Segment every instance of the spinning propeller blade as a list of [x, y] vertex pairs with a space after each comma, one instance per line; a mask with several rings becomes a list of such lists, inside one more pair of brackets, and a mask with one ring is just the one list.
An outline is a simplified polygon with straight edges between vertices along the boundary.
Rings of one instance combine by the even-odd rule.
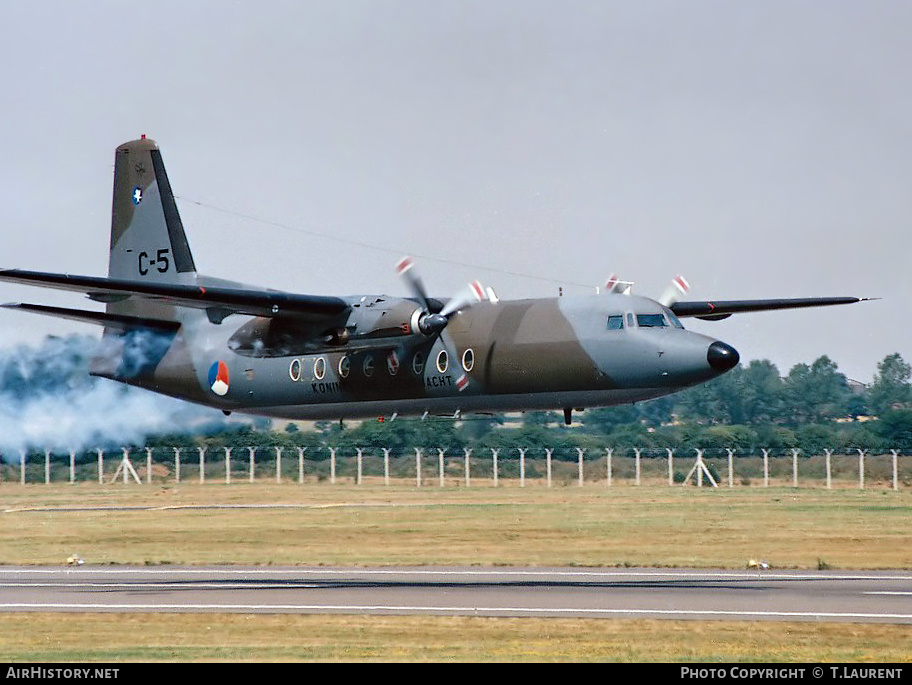
[[485, 292], [483, 287], [479, 281], [474, 281], [470, 283], [445, 305], [440, 314], [447, 317], [455, 313], [471, 306], [485, 299]]
[[459, 375], [456, 381], [457, 390], [462, 391], [469, 385], [468, 378], [464, 372], [452, 341], [445, 331], [451, 317], [463, 310], [485, 299], [485, 291], [480, 282], [474, 281], [445, 304], [440, 313], [432, 313], [428, 296], [421, 280], [414, 268], [414, 262], [410, 256], [406, 256], [396, 264], [397, 273], [405, 279], [412, 292], [423, 304], [424, 310], [418, 320], [418, 328], [422, 334], [430, 337], [438, 336], [447, 354], [448, 364], [459, 365], [452, 368], [458, 369]]
[[677, 275], [671, 282], [658, 301], [665, 307], [670, 307], [682, 297], [688, 293], [690, 289], [690, 285], [682, 275]]
[[397, 263], [396, 268], [397, 274], [401, 276], [405, 279], [413, 293], [423, 304], [426, 310], [430, 310], [427, 294], [421, 280], [413, 270], [414, 262], [410, 256], [405, 256]]

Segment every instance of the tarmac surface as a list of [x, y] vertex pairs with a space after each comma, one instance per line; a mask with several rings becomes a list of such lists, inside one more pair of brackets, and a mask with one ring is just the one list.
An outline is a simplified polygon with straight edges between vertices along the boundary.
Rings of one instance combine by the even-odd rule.
[[818, 621], [912, 624], [912, 571], [821, 571], [556, 568], [408, 567], [345, 568], [329, 567], [188, 567], [68, 566], [64, 567], [0, 567], [0, 612], [166, 612], [297, 613], [450, 615], [725, 620]]

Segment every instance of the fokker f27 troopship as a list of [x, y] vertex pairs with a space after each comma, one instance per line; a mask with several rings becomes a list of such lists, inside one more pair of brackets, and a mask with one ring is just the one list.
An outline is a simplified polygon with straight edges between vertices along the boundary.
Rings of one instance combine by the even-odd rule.
[[143, 136], [116, 149], [109, 265], [107, 278], [0, 269], [0, 280], [79, 292], [105, 305], [105, 312], [13, 302], [4, 307], [103, 325], [101, 352], [92, 360], [92, 374], [223, 410], [294, 419], [333, 419], [385, 416], [562, 409], [569, 424], [573, 409], [630, 403], [666, 395], [725, 373], [739, 362], [739, 354], [731, 345], [685, 329], [680, 318], [722, 319], [736, 313], [854, 303], [855, 297], [722, 301], [681, 301], [684, 282], [658, 300], [634, 296], [625, 284], [611, 280], [603, 294], [505, 301], [475, 283], [451, 299], [430, 298], [408, 257], [397, 266], [412, 296], [364, 295], [341, 297], [306, 295], [271, 290], [198, 274], [157, 144]]

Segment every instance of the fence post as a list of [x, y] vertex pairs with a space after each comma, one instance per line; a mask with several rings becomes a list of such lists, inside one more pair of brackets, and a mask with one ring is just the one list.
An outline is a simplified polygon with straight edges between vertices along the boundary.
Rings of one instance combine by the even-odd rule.
[[464, 480], [466, 488], [470, 487], [470, 457], [473, 450], [472, 448], [464, 448]]
[[792, 448], [793, 462], [793, 487], [796, 488], [798, 487], [798, 454], [801, 450], [798, 448]]
[[824, 448], [825, 455], [826, 477], [826, 488], [831, 490], [831, 460], [832, 450]]
[[612, 486], [613, 480], [612, 466], [613, 448], [605, 448], [606, 452], [607, 460], [606, 468], [607, 472], [607, 485], [608, 487]]
[[356, 483], [359, 487], [362, 483], [362, 474], [363, 452], [363, 448], [356, 448], [357, 474], [356, 479]]
[[859, 455], [859, 488], [864, 490], [864, 457], [867, 450], [863, 450], [858, 448], [856, 450]]
[[635, 456], [635, 485], [638, 486], [640, 485], [641, 468], [641, 448], [634, 448]]
[[180, 455], [182, 448], [172, 447], [174, 455], [175, 471], [175, 482], [178, 483], [180, 482]]
[[130, 451], [127, 447], [122, 448], [123, 457], [120, 465], [112, 478], [112, 484], [116, 479], [118, 475], [122, 472], [123, 485], [128, 483], [128, 475], [133, 477], [137, 484], [141, 484], [141, 481], [132, 464], [129, 457]]
[[669, 486], [673, 486], [674, 482], [673, 471], [673, 449], [669, 448], [666, 448], [668, 459], [668, 482]]
[[[50, 451], [45, 449], [45, 484], [50, 484]], [[124, 481], [126, 483], [126, 476]]]
[[147, 484], [152, 484], [152, 448], [146, 446], [145, 450], [146, 454], [146, 471], [147, 469], [146, 480]]
[[202, 447], [197, 447], [199, 455], [199, 481], [201, 484], [205, 482], [205, 454], [208, 448], [204, 446]]
[[255, 455], [257, 448], [253, 446], [248, 446], [249, 460], [249, 482], [252, 483], [254, 482], [255, 472]]
[[231, 475], [230, 460], [232, 448], [230, 447], [224, 447], [225, 455], [225, 476], [226, 484], [231, 484]]
[[528, 449], [529, 448], [517, 448], [520, 456], [520, 487], [525, 487], [525, 455]]
[[892, 485], [894, 491], [898, 489], [898, 452], [896, 449], [892, 449]]
[[581, 488], [584, 483], [583, 460], [583, 456], [585, 452], [585, 448], [575, 448], [578, 454], [578, 484]]
[[493, 461], [493, 486], [496, 487], [498, 486], [498, 459], [499, 449], [491, 448]]
[[553, 448], [545, 448], [546, 456], [547, 487], [551, 488], [552, 484], [552, 460]]
[[421, 487], [421, 479], [422, 481], [421, 472], [421, 448], [414, 448], [416, 456], [416, 487]]
[[330, 480], [331, 484], [336, 484], [336, 453], [338, 448], [333, 447], [329, 447], [330, 455]]
[[389, 486], [389, 464], [390, 448], [382, 448], [384, 455], [384, 482], [385, 486]]
[[[98, 476], [98, 480], [99, 484], [103, 484], [103, 450], [99, 448], [96, 450], [97, 456]], [[23, 484], [24, 482], [24, 472], [23, 474]]]
[[69, 472], [70, 478], [69, 482], [72, 484], [75, 483], [75, 452], [71, 449], [69, 452], [69, 465], [70, 467]]
[[439, 487], [442, 488], [445, 486], [444, 475], [444, 461], [445, 449], [437, 448], [438, 454], [438, 465]]
[[705, 472], [706, 476], [714, 488], [719, 487], [713, 476], [706, 465], [703, 457], [705, 450], [698, 450], [698, 458], [701, 467], [701, 471]]
[[281, 471], [282, 465], [281, 460], [283, 451], [283, 447], [273, 447], [276, 455], [276, 483], [281, 483]]
[[769, 486], [768, 456], [769, 454], [769, 449], [762, 449], [763, 457], [764, 488]]
[[20, 484], [25, 486], [26, 480], [25, 471], [26, 451], [24, 450], [20, 450]]
[[702, 449], [695, 449], [697, 456], [697, 469], [698, 485], [701, 489], [703, 485], [703, 463], [702, 465], [704, 450]]
[[299, 459], [299, 484], [304, 484], [304, 454], [307, 448], [298, 446], [296, 448], [298, 453]]
[[726, 447], [728, 455], [728, 483], [730, 488], [733, 488], [733, 455], [735, 450]]

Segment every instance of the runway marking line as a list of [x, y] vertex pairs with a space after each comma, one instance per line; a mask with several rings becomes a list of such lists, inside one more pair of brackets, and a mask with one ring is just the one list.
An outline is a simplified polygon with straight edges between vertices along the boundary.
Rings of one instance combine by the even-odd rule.
[[205, 610], [228, 611], [304, 611], [325, 612], [334, 611], [363, 613], [386, 612], [502, 614], [575, 614], [611, 616], [622, 615], [704, 617], [756, 617], [806, 619], [868, 619], [912, 620], [912, 614], [891, 614], [820, 612], [779, 612], [745, 611], [617, 609], [575, 609], [514, 607], [460, 607], [357, 605], [265, 605], [233, 604], [87, 604], [13, 603], [0, 605], [0, 611], [10, 611], [26, 609], [62, 609], [86, 611], [123, 610], [147, 610], [183, 612]]
[[548, 576], [558, 578], [625, 578], [753, 580], [891, 580], [912, 581], [912, 574], [894, 574], [841, 573], [835, 574], [811, 573], [786, 573], [719, 571], [709, 569], [705, 571], [650, 571], [613, 570], [585, 571], [535, 570], [530, 569], [516, 570], [406, 569], [330, 569], [297, 568], [277, 569], [183, 568], [166, 566], [137, 568], [80, 567], [26, 568], [0, 568], [0, 575], [40, 575], [63, 574], [137, 575], [141, 574], [190, 575], [268, 575], [335, 576], [345, 575], [446, 576], [537, 577]]

